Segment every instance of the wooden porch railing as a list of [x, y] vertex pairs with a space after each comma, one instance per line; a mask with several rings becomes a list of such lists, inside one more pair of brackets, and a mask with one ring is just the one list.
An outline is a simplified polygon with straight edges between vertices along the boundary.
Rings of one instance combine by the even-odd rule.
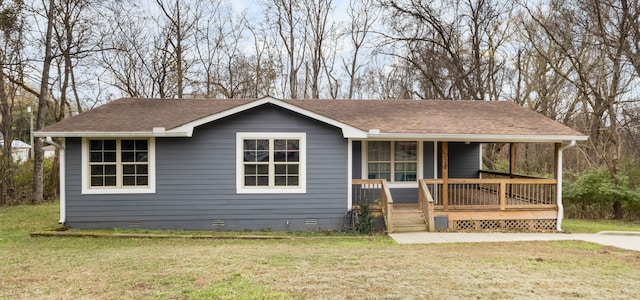
[[444, 192], [443, 179], [423, 179], [422, 181], [433, 195], [435, 207], [446, 211], [452, 209], [497, 209], [501, 210], [518, 209], [557, 208], [556, 191], [556, 179], [492, 178], [470, 179], [450, 179], [446, 182], [448, 192]]
[[420, 210], [422, 210], [424, 216], [427, 223], [429, 233], [435, 231], [434, 216], [434, 202], [432, 198], [431, 194], [424, 181], [420, 180], [419, 183], [419, 187], [418, 194], [419, 192], [418, 201], [418, 205]]
[[387, 232], [393, 232], [393, 200], [386, 179], [352, 179], [353, 192], [352, 195], [353, 201], [352, 205], [359, 205], [364, 203], [369, 204], [374, 204], [379, 201], [383, 213], [386, 229], [387, 227]]
[[480, 175], [480, 178], [484, 179], [497, 178], [502, 178], [533, 179], [542, 179], [544, 178], [525, 175], [517, 174], [510, 174], [508, 173], [489, 170], [481, 170], [479, 171]]

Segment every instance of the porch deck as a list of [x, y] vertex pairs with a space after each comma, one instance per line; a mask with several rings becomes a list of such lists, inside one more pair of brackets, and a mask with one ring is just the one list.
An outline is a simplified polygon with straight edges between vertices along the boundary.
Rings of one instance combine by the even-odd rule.
[[[477, 178], [473, 179], [425, 179], [419, 180], [419, 198], [416, 205], [402, 205], [394, 204], [390, 193], [386, 193], [386, 180], [353, 180], [353, 197], [355, 205], [364, 202], [372, 203], [372, 199], [376, 199], [382, 207], [388, 232], [394, 232], [394, 224], [405, 224], [400, 220], [405, 216], [415, 216], [415, 211], [422, 212], [422, 217], [429, 231], [440, 230], [517, 230], [550, 231], [556, 230], [556, 222], [558, 215], [558, 209], [556, 195], [556, 179], [522, 178]], [[440, 225], [446, 220], [447, 228], [434, 228], [435, 218], [440, 218]]]

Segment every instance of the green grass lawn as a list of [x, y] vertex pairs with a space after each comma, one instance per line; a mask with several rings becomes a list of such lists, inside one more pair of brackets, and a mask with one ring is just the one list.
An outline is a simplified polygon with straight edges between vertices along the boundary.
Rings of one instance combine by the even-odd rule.
[[0, 208], [0, 289], [0, 299], [287, 299], [374, 299], [510, 298], [604, 298], [637, 299], [640, 295], [640, 253], [583, 242], [574, 241], [409, 245], [398, 245], [385, 236], [339, 236], [322, 237], [318, 234], [294, 235], [292, 239], [260, 240], [155, 239], [113, 238], [30, 237], [29, 232], [57, 226], [57, 203], [43, 205]]
[[640, 224], [633, 223], [614, 220], [594, 220], [572, 219], [565, 219], [562, 225], [563, 231], [573, 233], [595, 233], [603, 231], [631, 231], [640, 232]]

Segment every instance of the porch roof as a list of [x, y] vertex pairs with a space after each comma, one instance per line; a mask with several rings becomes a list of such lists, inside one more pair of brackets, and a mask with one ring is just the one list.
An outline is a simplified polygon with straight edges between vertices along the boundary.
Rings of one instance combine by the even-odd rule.
[[481, 142], [558, 142], [570, 140], [587, 140], [586, 136], [566, 126], [511, 102], [408, 100], [282, 100], [266, 97], [259, 99], [226, 100], [218, 99], [155, 99], [125, 98], [113, 101], [95, 109], [62, 121], [36, 132], [36, 136], [66, 137], [95, 136], [191, 136], [195, 127], [262, 105], [275, 105], [334, 126], [341, 128], [345, 137], [365, 139], [371, 138], [416, 139]]

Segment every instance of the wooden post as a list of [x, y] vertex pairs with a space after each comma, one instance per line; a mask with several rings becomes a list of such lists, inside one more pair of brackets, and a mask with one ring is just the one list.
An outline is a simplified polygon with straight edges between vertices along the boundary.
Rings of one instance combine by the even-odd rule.
[[[512, 179], [514, 178], [514, 174], [516, 170], [516, 146], [514, 142], [510, 143], [509, 156], [510, 156], [509, 161], [509, 178]], [[509, 195], [512, 196], [513, 194], [513, 187], [510, 183], [509, 188]], [[501, 193], [506, 193], [506, 190]]]
[[561, 148], [562, 144], [563, 143], [555, 143], [554, 154], [554, 178], [557, 179], [558, 179], [558, 159], [559, 149]]
[[428, 199], [430, 200], [427, 202], [428, 220], [428, 231], [431, 232], [435, 232], [434, 213], [434, 204], [432, 199]]
[[514, 174], [516, 170], [516, 147], [515, 143], [510, 143], [510, 149], [509, 153], [510, 157], [509, 164], [509, 168], [510, 178], [514, 178]]
[[441, 142], [442, 148], [442, 171], [441, 169], [442, 177], [442, 187], [443, 207], [444, 211], [448, 210], [449, 191], [448, 182], [448, 142]]
[[499, 185], [499, 192], [500, 210], [505, 210], [506, 208], [506, 184], [505, 179], [502, 179]]

